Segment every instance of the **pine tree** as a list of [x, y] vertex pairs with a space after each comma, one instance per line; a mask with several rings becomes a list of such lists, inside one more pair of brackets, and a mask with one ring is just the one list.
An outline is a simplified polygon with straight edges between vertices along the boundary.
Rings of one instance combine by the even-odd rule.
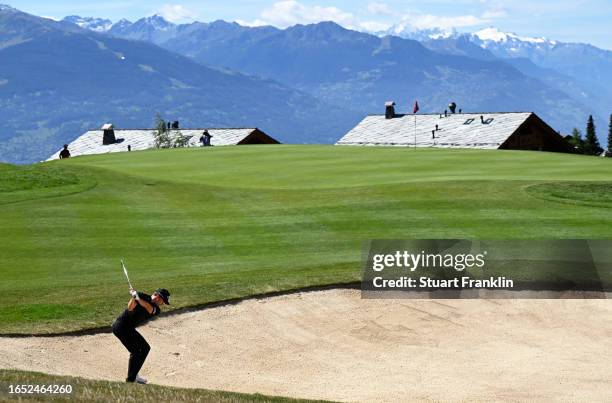
[[611, 154], [612, 154], [612, 115], [610, 115], [610, 125], [608, 128], [608, 153]]
[[596, 130], [594, 122], [592, 115], [590, 115], [588, 120], [585, 139], [585, 146], [584, 153], [590, 155], [597, 155], [599, 154], [604, 150], [600, 147], [598, 139], [596, 135]]
[[575, 152], [580, 153], [580, 154], [584, 153], [584, 141], [582, 137], [582, 135], [579, 129], [575, 128], [572, 131], [572, 136], [570, 140], [569, 138], [569, 142], [574, 148]]

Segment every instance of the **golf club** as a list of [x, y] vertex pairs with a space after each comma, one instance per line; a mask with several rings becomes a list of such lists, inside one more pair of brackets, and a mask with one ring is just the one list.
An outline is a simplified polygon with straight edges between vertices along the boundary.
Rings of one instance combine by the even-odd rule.
[[134, 289], [130, 281], [126, 267], [124, 263], [123, 259], [121, 259], [121, 263], [123, 270], [124, 273], [130, 287], [130, 289]]

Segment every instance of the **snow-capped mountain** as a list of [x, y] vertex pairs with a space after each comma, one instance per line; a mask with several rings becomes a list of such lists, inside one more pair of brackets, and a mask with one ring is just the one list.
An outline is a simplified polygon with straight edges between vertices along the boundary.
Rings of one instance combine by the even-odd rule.
[[550, 49], [558, 44], [559, 42], [542, 37], [535, 37], [521, 36], [514, 33], [504, 32], [494, 27], [490, 27], [471, 33], [466, 33], [460, 32], [455, 29], [436, 28], [422, 29], [416, 29], [407, 23], [398, 23], [385, 31], [377, 32], [378, 36], [391, 35], [398, 36], [407, 39], [411, 39], [421, 41], [453, 39], [468, 35], [471, 41], [486, 49], [498, 47], [509, 50], [508, 52], [520, 53], [520, 49], [535, 47], [546, 48]]
[[106, 33], [123, 38], [156, 42], [173, 36], [176, 30], [177, 25], [173, 24], [160, 15], [155, 15], [143, 18], [133, 22], [126, 19], [122, 19], [115, 23], [108, 19], [89, 17], [83, 17], [74, 15], [65, 17], [62, 21], [77, 25], [82, 28], [102, 33]]
[[415, 29], [410, 25], [406, 23], [398, 23], [386, 30], [373, 33], [378, 36], [384, 36], [388, 35], [397, 36], [406, 39], [410, 39], [420, 41], [443, 39], [451, 38], [457, 36], [459, 33], [454, 29], [433, 28], [427, 29]]
[[559, 42], [542, 37], [532, 37], [522, 36], [512, 33], [504, 32], [492, 27], [477, 31], [470, 35], [472, 42], [490, 51], [494, 54], [501, 57], [526, 57], [531, 59], [536, 54], [552, 51], [556, 46], [561, 45]]
[[162, 16], [155, 14], [155, 15], [137, 20], [133, 25], [138, 26], [147, 26], [153, 29], [158, 30], [169, 30], [175, 27], [175, 25], [167, 20]]
[[500, 31], [494, 28], [488, 28], [476, 32], [470, 35], [470, 39], [473, 43], [490, 52], [497, 57], [506, 59], [525, 58], [543, 68], [554, 70], [562, 74], [573, 78], [587, 85], [594, 91], [608, 93], [612, 98], [612, 51], [597, 48], [589, 44], [560, 42], [541, 37], [533, 38]]
[[107, 19], [88, 17], [83, 17], [72, 15], [64, 18], [63, 21], [78, 25], [82, 28], [88, 29], [97, 32], [105, 32], [109, 30], [113, 24], [111, 20]]
[[462, 33], [440, 29], [414, 30], [407, 26], [400, 24], [383, 33], [418, 40], [430, 49], [447, 53], [460, 54], [481, 59], [487, 58], [485, 53], [480, 54], [472, 47], [467, 45], [466, 40], [489, 53], [495, 57], [503, 59], [527, 59], [541, 68], [553, 70], [563, 75], [574, 78], [594, 90], [609, 94], [612, 100], [612, 51], [601, 49], [589, 44], [560, 42], [543, 37], [531, 37], [509, 32], [505, 32], [493, 27], [486, 28], [472, 33]]
[[110, 32], [110, 29], [117, 30], [121, 30], [126, 29], [132, 25], [134, 23], [124, 18], [113, 24], [109, 30]]
[[552, 41], [544, 37], [532, 37], [520, 36], [516, 34], [501, 31], [498, 29], [493, 27], [489, 27], [473, 33], [472, 35], [484, 42], [509, 43], [520, 43], [524, 42], [543, 45], [552, 46], [556, 45], [557, 41]]
[[133, 23], [127, 20], [122, 20], [115, 24], [109, 29], [108, 33], [112, 35], [128, 39], [150, 41], [148, 42], [158, 43], [174, 36], [176, 32], [177, 26], [159, 15], [155, 15], [143, 18], [138, 20]]

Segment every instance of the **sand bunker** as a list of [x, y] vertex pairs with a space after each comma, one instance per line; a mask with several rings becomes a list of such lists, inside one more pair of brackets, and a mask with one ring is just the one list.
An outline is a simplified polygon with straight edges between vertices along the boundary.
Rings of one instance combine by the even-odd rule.
[[[151, 345], [152, 351], [141, 373], [157, 384], [309, 398], [356, 401], [454, 400], [562, 400], [603, 401], [612, 396], [612, 300], [362, 300], [357, 290], [332, 290], [296, 294], [258, 300], [249, 300], [239, 304], [160, 318], [140, 329]], [[0, 367], [121, 381], [125, 378], [128, 354], [111, 333], [89, 336], [46, 338], [0, 338]]]

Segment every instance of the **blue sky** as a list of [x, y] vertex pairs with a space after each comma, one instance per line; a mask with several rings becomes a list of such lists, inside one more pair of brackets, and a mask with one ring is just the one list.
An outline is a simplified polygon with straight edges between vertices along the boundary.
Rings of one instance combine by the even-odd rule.
[[191, 0], [176, 1], [138, 0], [75, 1], [61, 0], [48, 1], [38, 0], [4, 0], [14, 7], [38, 15], [59, 18], [70, 15], [105, 17], [115, 21], [125, 17], [132, 20], [158, 13], [175, 22], [206, 21], [221, 19], [251, 24], [270, 24], [282, 27], [295, 24], [332, 20], [350, 28], [363, 29], [377, 29], [400, 23], [415, 29], [438, 27], [455, 28], [461, 31], [471, 31], [490, 26], [525, 36], [542, 36], [558, 40], [591, 43], [600, 47], [612, 50], [612, 0], [505, 0], [437, 0], [419, 1], [373, 0], [369, 1], [353, 0], [239, 0], [225, 1]]

